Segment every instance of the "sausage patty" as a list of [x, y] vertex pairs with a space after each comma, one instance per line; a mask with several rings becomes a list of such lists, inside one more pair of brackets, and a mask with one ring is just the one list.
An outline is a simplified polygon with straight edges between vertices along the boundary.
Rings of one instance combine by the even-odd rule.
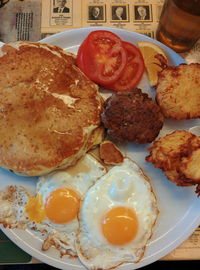
[[104, 125], [107, 130], [108, 135], [113, 139], [117, 141], [125, 142], [148, 143], [152, 142], [158, 135], [163, 125], [163, 116], [160, 109], [146, 93], [142, 93], [140, 89], [136, 88], [132, 90], [114, 93], [113, 95], [106, 100], [105, 105], [104, 111], [102, 114], [102, 121]]

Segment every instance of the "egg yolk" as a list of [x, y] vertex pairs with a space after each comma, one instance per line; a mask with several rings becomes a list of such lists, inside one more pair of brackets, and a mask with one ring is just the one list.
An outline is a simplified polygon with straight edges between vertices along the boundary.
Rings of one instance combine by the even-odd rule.
[[76, 217], [79, 210], [80, 200], [80, 198], [78, 194], [74, 191], [70, 189], [65, 188], [62, 188], [52, 191], [48, 197], [47, 196], [46, 202], [44, 207], [46, 215], [49, 219], [55, 223], [62, 224], [71, 221]]
[[105, 237], [110, 244], [115, 245], [124, 245], [128, 243], [134, 239], [137, 233], [138, 229], [138, 220], [136, 215], [134, 211], [131, 209], [125, 207], [119, 206], [121, 207], [116, 207], [107, 212], [105, 216], [103, 218], [101, 224], [102, 229], [104, 237]]
[[25, 209], [30, 221], [34, 222], [38, 222], [38, 223], [42, 222], [45, 218], [46, 217], [45, 214], [42, 204], [42, 196], [40, 195], [35, 196], [37, 197], [30, 197], [28, 202], [25, 208]]

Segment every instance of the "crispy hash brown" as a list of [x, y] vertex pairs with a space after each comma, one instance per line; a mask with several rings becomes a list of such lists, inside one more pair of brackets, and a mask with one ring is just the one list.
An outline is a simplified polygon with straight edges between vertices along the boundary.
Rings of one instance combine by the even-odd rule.
[[192, 178], [194, 182], [195, 181], [200, 182], [200, 149], [199, 149], [192, 151], [188, 156], [183, 158], [180, 167], [180, 171], [188, 178]]
[[170, 66], [166, 68], [160, 73], [156, 90], [156, 98], [157, 102], [160, 107], [162, 112], [165, 117], [179, 120], [180, 119], [187, 119], [196, 118], [200, 117], [200, 64], [194, 63], [189, 65], [183, 64], [176, 66]]
[[147, 160], [148, 162], [152, 162], [155, 166], [164, 170], [172, 170], [177, 167], [177, 163], [179, 163], [180, 158], [186, 154], [188, 153], [189, 141], [196, 136], [192, 134], [183, 130], [180, 130], [175, 132], [157, 140], [153, 143], [153, 146], [149, 149], [151, 152], [150, 156], [148, 156]]
[[160, 138], [154, 142], [152, 147], [150, 149], [150, 155], [146, 157], [146, 161], [153, 163], [155, 167], [163, 170], [168, 179], [177, 184], [177, 186], [184, 186], [197, 185], [196, 192], [200, 195], [199, 189], [200, 183], [200, 173], [199, 169], [200, 159], [200, 137], [186, 131], [182, 130], [178, 130], [161, 138]]

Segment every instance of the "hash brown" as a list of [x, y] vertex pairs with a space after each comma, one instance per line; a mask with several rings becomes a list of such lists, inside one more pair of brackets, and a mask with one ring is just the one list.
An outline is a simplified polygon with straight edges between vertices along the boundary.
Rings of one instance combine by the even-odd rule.
[[58, 47], [40, 43], [26, 42], [15, 42], [3, 46], [0, 51], [0, 101], [0, 166], [4, 167], [24, 176], [31, 176], [42, 175], [60, 167], [66, 167], [75, 163], [79, 158], [83, 156], [92, 145], [94, 138], [91, 137], [95, 130], [100, 124], [100, 116], [102, 108], [102, 104], [97, 85], [90, 81], [75, 65], [75, 59], [73, 55], [66, 53]]
[[182, 156], [188, 153], [189, 149], [188, 148], [190, 147], [189, 142], [192, 138], [195, 138], [195, 135], [184, 130], [179, 130], [172, 132], [172, 133], [160, 138], [157, 140], [153, 142], [153, 146], [149, 148], [150, 154], [146, 159], [149, 162], [153, 163], [155, 167], [160, 168], [164, 170], [172, 170], [176, 168], [177, 164]]
[[158, 83], [156, 89], [156, 100], [161, 109], [162, 112], [165, 117], [180, 120], [178, 119], [183, 119], [200, 118], [200, 64], [194, 63], [189, 65], [183, 64], [176, 66], [169, 66], [162, 71], [159, 75]]
[[195, 181], [200, 182], [200, 148], [196, 150], [191, 152], [188, 156], [183, 158], [181, 163], [180, 170], [186, 177], [190, 179], [192, 178], [194, 182]]
[[181, 130], [177, 130], [153, 142], [153, 146], [149, 148], [150, 154], [146, 157], [146, 161], [153, 163], [154, 167], [162, 169], [165, 174], [170, 181], [174, 182], [178, 186], [186, 186], [197, 185], [196, 192], [200, 196], [200, 175], [199, 171], [200, 153], [200, 137], [193, 134], [187, 131]]

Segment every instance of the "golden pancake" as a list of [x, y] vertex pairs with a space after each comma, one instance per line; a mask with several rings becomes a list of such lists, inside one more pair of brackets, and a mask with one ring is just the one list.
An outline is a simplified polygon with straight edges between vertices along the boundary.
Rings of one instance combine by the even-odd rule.
[[92, 145], [91, 141], [95, 143], [91, 137], [95, 130], [100, 124], [100, 116], [102, 108], [102, 104], [97, 85], [90, 81], [75, 65], [75, 59], [73, 55], [66, 53], [58, 47], [45, 44], [29, 42], [15, 42], [3, 46], [0, 51], [0, 133], [0, 166], [11, 170], [19, 174], [27, 176], [35, 176], [47, 173], [57, 168], [70, 166], [83, 156]]

